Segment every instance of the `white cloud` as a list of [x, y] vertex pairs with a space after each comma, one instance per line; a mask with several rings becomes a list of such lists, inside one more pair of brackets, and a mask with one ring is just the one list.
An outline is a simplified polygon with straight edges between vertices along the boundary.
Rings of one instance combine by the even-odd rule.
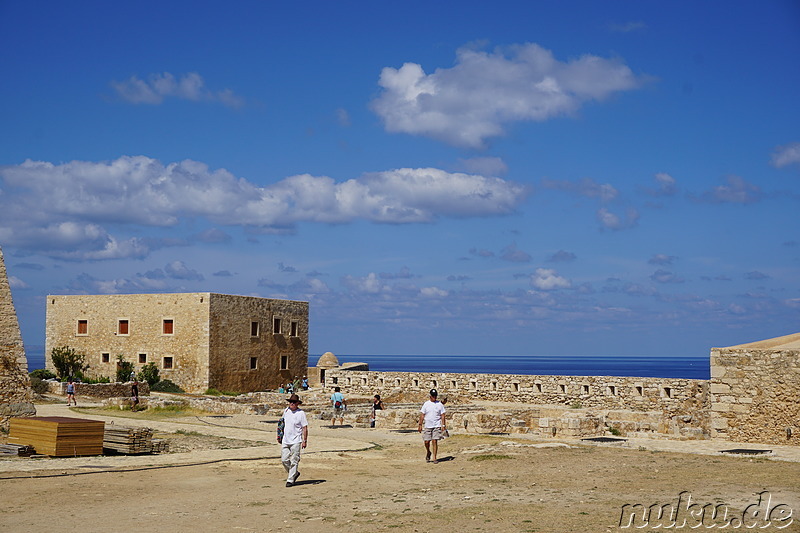
[[739, 176], [732, 175], [726, 177], [726, 184], [717, 186], [702, 195], [702, 199], [708, 202], [715, 203], [730, 203], [749, 204], [758, 202], [762, 195], [760, 187], [756, 185], [749, 183]]
[[657, 188], [654, 189], [646, 188], [645, 192], [649, 195], [656, 197], [661, 197], [674, 196], [677, 192], [676, 180], [670, 175], [666, 173], [655, 173], [654, 178], [657, 184]]
[[506, 174], [508, 170], [507, 164], [500, 157], [474, 157], [476, 158], [462, 159], [459, 160], [459, 168], [471, 173], [474, 173], [486, 176], [501, 176]]
[[537, 268], [535, 272], [531, 277], [530, 284], [535, 288], [541, 290], [552, 290], [564, 288], [568, 288], [571, 286], [571, 282], [567, 279], [558, 275], [554, 269]]
[[794, 164], [800, 164], [800, 142], [789, 143], [789, 144], [777, 147], [774, 151], [771, 158], [771, 164], [776, 167], [779, 168]]
[[597, 218], [601, 225], [604, 229], [617, 230], [628, 229], [636, 226], [640, 216], [637, 210], [633, 208], [627, 208], [624, 218], [618, 215], [605, 208], [600, 208], [597, 212]]
[[387, 131], [427, 136], [458, 146], [482, 149], [487, 138], [503, 135], [505, 124], [522, 121], [541, 121], [575, 112], [585, 103], [592, 100], [602, 101], [616, 92], [638, 88], [643, 82], [620, 60], [587, 55], [565, 62], [557, 61], [551, 52], [536, 44], [528, 43], [488, 52], [465, 47], [458, 50], [455, 66], [426, 74], [420, 64], [406, 63], [400, 68], [384, 67], [378, 80], [383, 92], [370, 104], [372, 108], [383, 120]]
[[425, 287], [420, 289], [421, 296], [429, 298], [443, 298], [448, 296], [449, 292], [445, 290], [434, 287]]
[[[205, 164], [190, 160], [164, 165], [159, 161], [142, 156], [126, 156], [109, 162], [75, 161], [57, 165], [47, 162], [26, 161], [20, 165], [0, 167], [0, 183], [3, 207], [0, 211], [0, 241], [22, 247], [49, 249], [58, 257], [104, 259], [122, 257], [141, 257], [148, 254], [148, 243], [138, 239], [122, 240], [109, 235], [101, 224], [157, 226], [175, 226], [182, 218], [202, 217], [218, 225], [241, 225], [269, 231], [285, 230], [299, 222], [344, 223], [359, 219], [395, 224], [431, 222], [440, 217], [475, 217], [510, 214], [530, 192], [525, 186], [500, 179], [427, 168], [408, 168], [372, 173], [338, 183], [328, 177], [297, 175], [263, 187], [234, 176], [224, 169], [212, 171]], [[225, 240], [226, 234], [216, 229], [195, 236], [202, 240]]]
[[26, 289], [30, 287], [26, 282], [19, 278], [15, 276], [8, 276], [9, 286], [13, 289]]
[[193, 101], [216, 101], [233, 108], [240, 108], [244, 102], [241, 97], [234, 94], [230, 89], [214, 92], [206, 88], [203, 78], [196, 72], [188, 73], [177, 78], [168, 72], [158, 74], [151, 74], [146, 81], [134, 76], [124, 81], [112, 81], [111, 85], [122, 99], [130, 103], [155, 105], [160, 104], [167, 98], [171, 97]]

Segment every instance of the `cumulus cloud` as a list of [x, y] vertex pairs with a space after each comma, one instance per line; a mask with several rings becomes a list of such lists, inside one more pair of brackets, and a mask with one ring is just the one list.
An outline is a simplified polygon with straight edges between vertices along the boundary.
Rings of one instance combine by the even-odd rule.
[[597, 218], [603, 229], [620, 230], [631, 228], [636, 226], [640, 217], [639, 213], [636, 209], [632, 208], [627, 209], [624, 217], [616, 214], [605, 208], [600, 208], [597, 212]]
[[771, 164], [776, 167], [779, 168], [795, 164], [800, 166], [800, 142], [789, 143], [789, 144], [777, 147], [774, 151], [771, 158]]
[[398, 68], [384, 67], [378, 82], [382, 90], [379, 96], [371, 102], [371, 108], [384, 122], [387, 131], [427, 136], [453, 145], [471, 148], [483, 148], [487, 138], [503, 135], [507, 124], [522, 121], [542, 121], [559, 116], [573, 114], [586, 102], [603, 100], [618, 92], [635, 89], [642, 85], [644, 79], [637, 76], [620, 60], [587, 55], [564, 62], [557, 60], [552, 52], [536, 44], [526, 43], [488, 52], [468, 47], [457, 50], [455, 65], [451, 68], [441, 68], [427, 75], [421, 65], [409, 62]]
[[203, 78], [196, 72], [188, 73], [177, 77], [168, 72], [149, 75], [147, 79], [143, 80], [136, 76], [132, 76], [128, 79], [123, 81], [112, 81], [111, 86], [123, 100], [135, 104], [146, 104], [155, 105], [160, 104], [167, 98], [175, 98], [199, 102], [204, 101], [219, 102], [229, 107], [238, 108], [244, 104], [243, 99], [235, 94], [229, 89], [214, 92], [206, 88]]
[[750, 204], [758, 202], [762, 196], [761, 188], [756, 185], [747, 182], [742, 178], [736, 175], [726, 176], [726, 183], [713, 188], [702, 195], [701, 200], [712, 203], [729, 203]]
[[571, 282], [567, 279], [558, 275], [554, 269], [537, 268], [534, 274], [531, 276], [530, 281], [531, 286], [540, 290], [553, 290], [565, 288], [569, 288], [571, 286]]
[[[51, 250], [51, 255], [67, 259], [104, 259], [145, 256], [154, 246], [169, 245], [137, 239], [122, 240], [108, 234], [103, 224], [158, 226], [175, 226], [183, 218], [200, 217], [219, 225], [239, 225], [267, 232], [288, 231], [298, 222], [345, 223], [359, 219], [394, 224], [431, 222], [440, 217], [478, 217], [510, 214], [530, 193], [525, 186], [501, 179], [461, 173], [451, 173], [433, 168], [405, 168], [367, 174], [338, 183], [326, 176], [296, 175], [262, 187], [223, 170], [210, 170], [205, 164], [189, 160], [165, 165], [156, 160], [142, 156], [126, 156], [109, 162], [75, 161], [56, 165], [48, 162], [26, 161], [20, 165], [0, 167], [0, 191], [3, 195], [3, 208], [0, 212], [0, 241], [22, 247]], [[204, 241], [224, 242], [230, 238], [221, 230], [211, 229], [193, 237]]]
[[678, 191], [675, 178], [666, 173], [657, 173], [653, 176], [656, 183], [656, 188], [645, 188], [645, 193], [654, 197], [665, 197], [674, 196]]
[[200, 281], [204, 280], [204, 276], [193, 269], [191, 269], [182, 261], [173, 261], [165, 266], [164, 270], [168, 277], [175, 279]]

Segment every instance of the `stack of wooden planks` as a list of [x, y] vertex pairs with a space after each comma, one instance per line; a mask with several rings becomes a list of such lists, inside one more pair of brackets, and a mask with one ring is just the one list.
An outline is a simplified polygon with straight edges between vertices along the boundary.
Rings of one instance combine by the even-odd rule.
[[6, 444], [0, 444], [0, 455], [11, 456], [21, 456], [19, 457], [29, 456], [35, 453], [34, 447], [28, 445]]
[[151, 428], [143, 427], [135, 428], [134, 427], [116, 426], [106, 426], [103, 443], [105, 449], [114, 451], [125, 454], [154, 453], [164, 452], [168, 450], [168, 446], [167, 441], [152, 439], [153, 431]]
[[77, 418], [53, 416], [55, 417], [46, 417], [10, 418], [8, 444], [32, 446], [38, 454], [62, 457], [69, 456], [102, 455], [103, 445], [104, 422]]

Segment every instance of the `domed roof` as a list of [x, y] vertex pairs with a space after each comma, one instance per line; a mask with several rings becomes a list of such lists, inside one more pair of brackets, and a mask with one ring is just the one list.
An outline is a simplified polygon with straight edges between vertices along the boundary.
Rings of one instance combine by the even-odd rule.
[[320, 358], [317, 363], [317, 367], [322, 368], [335, 368], [340, 366], [339, 362], [335, 355], [331, 352], [325, 352]]

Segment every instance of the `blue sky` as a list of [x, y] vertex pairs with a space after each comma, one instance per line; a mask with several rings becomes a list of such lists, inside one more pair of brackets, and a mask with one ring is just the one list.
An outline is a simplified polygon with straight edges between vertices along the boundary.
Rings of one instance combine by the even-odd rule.
[[53, 2], [4, 0], [0, 6], [0, 239], [26, 344], [43, 344], [45, 295], [208, 291], [310, 301], [310, 353], [367, 354], [582, 354], [701, 355], [716, 347], [800, 332], [800, 5], [796, 2], [155, 2]]

